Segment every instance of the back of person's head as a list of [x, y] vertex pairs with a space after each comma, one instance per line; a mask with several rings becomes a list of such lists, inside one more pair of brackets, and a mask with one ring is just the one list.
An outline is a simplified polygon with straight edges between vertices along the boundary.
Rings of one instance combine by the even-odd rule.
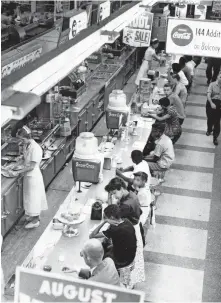
[[135, 174], [134, 172], [134, 177], [140, 177], [141, 180], [146, 183], [148, 179], [148, 175], [144, 172], [136, 172]]
[[181, 67], [180, 64], [176, 63], [174, 63], [173, 62], [172, 67], [174, 73], [179, 73], [181, 71]]
[[181, 67], [181, 68], [185, 67], [186, 63], [186, 59], [183, 57], [182, 56], [179, 60], [179, 64]]
[[170, 83], [166, 83], [165, 85], [164, 83], [164, 88], [171, 88], [172, 90], [172, 85]]
[[142, 162], [143, 158], [143, 156], [142, 151], [138, 150], [133, 150], [131, 153], [131, 158], [133, 162], [133, 163], [138, 164], [141, 162]]
[[159, 40], [157, 38], [153, 38], [155, 39], [152, 39], [150, 43], [152, 47], [153, 46], [157, 46], [159, 44]]
[[101, 263], [104, 255], [104, 252], [102, 244], [98, 239], [89, 239], [85, 244], [82, 251], [82, 254], [84, 258], [85, 262], [88, 266], [92, 268], [96, 266], [100, 263]]
[[115, 204], [112, 204], [108, 206], [104, 209], [104, 214], [105, 218], [109, 219], [113, 219], [118, 220], [121, 218], [121, 215], [119, 206]]
[[172, 75], [172, 78], [178, 80], [176, 81], [180, 81], [180, 77], [178, 73], [177, 75], [176, 73]]
[[170, 101], [167, 97], [163, 97], [165, 98], [161, 98], [159, 101], [159, 104], [163, 107], [168, 107], [170, 105]]
[[27, 126], [23, 126], [22, 128], [18, 130], [16, 136], [19, 137], [26, 139], [31, 139], [32, 135], [31, 137], [31, 131]]
[[193, 60], [193, 57], [191, 56], [186, 56], [188, 55], [184, 56], [184, 57], [186, 60], [186, 62], [189, 62]]
[[165, 129], [165, 124], [163, 123], [155, 122], [152, 126], [152, 132], [151, 132], [152, 134], [156, 133], [160, 135], [162, 135], [164, 133]]
[[109, 183], [109, 185], [108, 183], [105, 187], [105, 190], [109, 193], [113, 192], [114, 190], [118, 190], [118, 191], [122, 189], [122, 188], [125, 189], [126, 189], [126, 185], [124, 181], [120, 178], [116, 177], [112, 179], [111, 179]]

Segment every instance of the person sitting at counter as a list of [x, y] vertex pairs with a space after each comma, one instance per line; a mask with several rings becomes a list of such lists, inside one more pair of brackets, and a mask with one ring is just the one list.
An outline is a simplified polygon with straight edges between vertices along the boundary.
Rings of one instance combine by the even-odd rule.
[[101, 242], [97, 239], [89, 239], [85, 244], [81, 252], [81, 255], [84, 259], [86, 265], [89, 266], [90, 270], [85, 269], [73, 268], [64, 267], [63, 270], [64, 273], [77, 273], [80, 278], [87, 279], [90, 281], [101, 282], [107, 284], [120, 286], [120, 281], [118, 273], [114, 263], [112, 259], [108, 257], [103, 259], [104, 255], [104, 251]]
[[165, 128], [163, 124], [155, 124], [157, 125], [152, 125], [152, 135], [155, 139], [156, 146], [153, 153], [152, 154], [145, 157], [144, 159], [148, 162], [150, 170], [152, 174], [156, 171], [164, 171], [168, 170], [174, 161], [175, 157], [173, 145], [171, 139], [167, 136], [166, 136], [164, 132], [164, 128]]
[[182, 70], [182, 68], [179, 63], [173, 63], [172, 66], [173, 73], [175, 73], [179, 75], [180, 77], [180, 81], [187, 89], [187, 87], [189, 83], [189, 82], [184, 73]]
[[173, 89], [173, 93], [175, 93], [180, 98], [182, 102], [184, 107], [185, 107], [187, 99], [187, 95], [188, 95], [186, 87], [180, 82], [180, 76], [177, 74], [173, 74], [171, 77], [171, 83], [173, 86], [172, 91]]
[[[90, 238], [100, 238], [105, 237], [113, 243], [107, 249], [105, 253], [105, 257], [109, 257], [113, 259], [114, 262], [117, 269], [125, 267], [129, 265], [134, 261], [136, 253], [137, 243], [135, 232], [135, 230], [131, 222], [127, 219], [121, 218], [121, 211], [118, 205], [112, 204], [104, 209], [104, 221], [91, 233]], [[106, 231], [100, 232], [101, 228], [107, 223], [111, 225]]]
[[23, 199], [25, 214], [27, 217], [26, 219], [29, 223], [24, 227], [27, 229], [37, 228], [40, 224], [40, 215], [42, 210], [47, 210], [47, 202], [42, 174], [40, 169], [40, 165], [42, 158], [42, 150], [40, 146], [31, 138], [31, 130], [27, 126], [23, 126], [17, 133], [17, 137], [21, 139], [24, 143], [24, 151], [23, 155], [24, 157], [24, 168], [18, 171], [17, 174], [24, 174], [23, 183]]
[[182, 125], [186, 116], [184, 106], [181, 100], [178, 96], [177, 94], [172, 91], [172, 86], [168, 84], [165, 84], [164, 87], [164, 92], [166, 96], [170, 101], [170, 105], [174, 106], [175, 107], [178, 114], [180, 125]]
[[179, 60], [179, 63], [181, 67], [181, 69], [183, 72], [189, 83], [188, 83], [187, 87], [187, 91], [189, 92], [192, 84], [192, 80], [191, 69], [186, 65], [187, 61], [186, 61], [185, 57], [181, 57]]
[[[149, 186], [150, 179], [151, 175], [150, 172], [149, 167], [146, 161], [143, 160], [143, 153], [139, 150], [133, 150], [131, 153], [131, 159], [134, 164], [124, 169], [122, 168], [116, 170], [116, 174], [125, 181], [128, 182], [128, 190], [130, 190], [134, 191], [132, 185], [134, 178], [134, 173], [141, 171], [147, 174], [148, 178], [148, 183], [147, 185]], [[131, 176], [128, 177], [123, 174], [127, 172], [131, 172]]]
[[134, 284], [145, 281], [145, 275], [143, 261], [143, 247], [145, 244], [144, 234], [142, 225], [140, 222], [140, 217], [142, 212], [138, 198], [133, 192], [127, 190], [125, 182], [121, 179], [115, 176], [104, 189], [111, 195], [113, 199], [113, 203], [118, 205], [120, 209], [120, 214], [121, 218], [128, 219], [133, 225], [135, 229], [137, 241], [137, 251], [135, 261], [135, 267], [133, 277]]

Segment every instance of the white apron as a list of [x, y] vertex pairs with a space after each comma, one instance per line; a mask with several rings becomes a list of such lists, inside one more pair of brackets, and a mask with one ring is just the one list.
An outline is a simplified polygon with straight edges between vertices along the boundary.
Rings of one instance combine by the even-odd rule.
[[40, 163], [42, 159], [42, 150], [40, 146], [32, 139], [28, 148], [24, 154], [25, 162], [26, 165], [32, 162], [36, 162], [35, 166], [33, 170], [26, 173], [23, 179], [23, 199], [25, 214], [29, 216], [39, 216], [42, 210], [47, 210], [48, 207], [46, 197], [44, 184], [42, 174], [40, 170]]
[[141, 65], [140, 69], [137, 75], [137, 77], [135, 81], [135, 83], [138, 87], [140, 82], [140, 81], [142, 78], [146, 78], [147, 77], [147, 73], [150, 68], [150, 61], [144, 60], [143, 61]]

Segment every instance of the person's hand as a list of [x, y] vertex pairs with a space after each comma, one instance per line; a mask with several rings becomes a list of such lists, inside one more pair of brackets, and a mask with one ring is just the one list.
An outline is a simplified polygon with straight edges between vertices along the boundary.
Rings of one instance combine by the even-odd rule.
[[212, 102], [211, 103], [211, 107], [212, 109], [216, 109], [216, 105]]
[[74, 267], [70, 268], [66, 266], [62, 268], [62, 272], [65, 273], [78, 273], [79, 271], [80, 270], [76, 267]]
[[124, 170], [121, 166], [121, 168], [119, 168], [119, 171], [124, 172]]

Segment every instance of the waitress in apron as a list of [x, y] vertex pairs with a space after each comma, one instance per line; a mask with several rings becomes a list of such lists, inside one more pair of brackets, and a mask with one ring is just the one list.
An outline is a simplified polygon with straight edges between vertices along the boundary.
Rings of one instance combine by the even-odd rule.
[[24, 144], [24, 168], [18, 171], [18, 174], [24, 174], [23, 183], [23, 201], [25, 212], [27, 219], [28, 223], [24, 228], [29, 229], [39, 227], [40, 223], [40, 215], [42, 210], [47, 210], [47, 203], [44, 184], [42, 174], [40, 168], [40, 163], [42, 159], [42, 150], [40, 146], [31, 138], [31, 130], [26, 126], [22, 126], [24, 127], [17, 132], [17, 137], [23, 140]]
[[152, 60], [154, 59], [159, 62], [162, 60], [156, 55], [156, 49], [158, 48], [159, 44], [159, 43], [158, 39], [154, 38], [156, 39], [151, 40], [150, 46], [148, 47], [146, 51], [139, 71], [135, 82], [136, 85], [139, 86], [140, 80], [147, 77], [147, 74], [148, 70], [151, 70], [152, 64]]

